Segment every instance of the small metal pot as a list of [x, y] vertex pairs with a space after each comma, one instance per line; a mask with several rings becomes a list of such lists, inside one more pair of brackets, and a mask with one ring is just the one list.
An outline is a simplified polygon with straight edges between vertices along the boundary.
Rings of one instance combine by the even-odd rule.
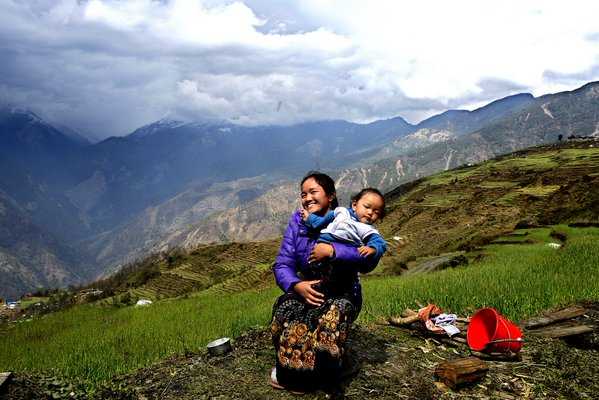
[[232, 348], [230, 339], [225, 337], [226, 338], [220, 338], [208, 343], [207, 347], [209, 354], [214, 356], [218, 355], [222, 355], [232, 351]]

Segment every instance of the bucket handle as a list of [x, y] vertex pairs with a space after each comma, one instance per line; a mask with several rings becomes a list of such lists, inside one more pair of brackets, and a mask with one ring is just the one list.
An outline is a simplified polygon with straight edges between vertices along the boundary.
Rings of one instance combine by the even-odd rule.
[[517, 338], [515, 339], [500, 339], [489, 341], [485, 347], [486, 347], [489, 345], [497, 343], [512, 342], [524, 342], [524, 339], [522, 338]]

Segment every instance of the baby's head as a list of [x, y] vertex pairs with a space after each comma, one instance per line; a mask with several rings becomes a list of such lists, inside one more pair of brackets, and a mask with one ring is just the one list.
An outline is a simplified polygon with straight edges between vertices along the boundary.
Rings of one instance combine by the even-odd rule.
[[363, 189], [351, 199], [351, 207], [357, 215], [359, 221], [368, 224], [373, 224], [378, 220], [384, 218], [385, 214], [385, 200], [381, 192], [374, 188], [366, 188]]

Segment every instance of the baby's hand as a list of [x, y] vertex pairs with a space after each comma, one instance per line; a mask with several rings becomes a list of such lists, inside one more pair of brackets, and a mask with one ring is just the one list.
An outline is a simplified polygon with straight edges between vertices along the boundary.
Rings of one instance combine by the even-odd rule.
[[364, 257], [368, 257], [375, 254], [376, 252], [377, 251], [373, 248], [366, 246], [362, 246], [358, 248], [358, 250], [359, 254]]
[[302, 208], [300, 208], [300, 214], [303, 221], [306, 221], [308, 218], [310, 214], [308, 211]]

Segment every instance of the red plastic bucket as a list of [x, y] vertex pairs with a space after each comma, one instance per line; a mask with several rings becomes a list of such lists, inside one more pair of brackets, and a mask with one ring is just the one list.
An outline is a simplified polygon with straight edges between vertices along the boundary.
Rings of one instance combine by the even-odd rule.
[[485, 308], [476, 312], [471, 319], [467, 332], [467, 342], [470, 348], [475, 351], [508, 353], [507, 352], [519, 352], [523, 344], [522, 334], [519, 328], [508, 319], [504, 317], [492, 308]]

